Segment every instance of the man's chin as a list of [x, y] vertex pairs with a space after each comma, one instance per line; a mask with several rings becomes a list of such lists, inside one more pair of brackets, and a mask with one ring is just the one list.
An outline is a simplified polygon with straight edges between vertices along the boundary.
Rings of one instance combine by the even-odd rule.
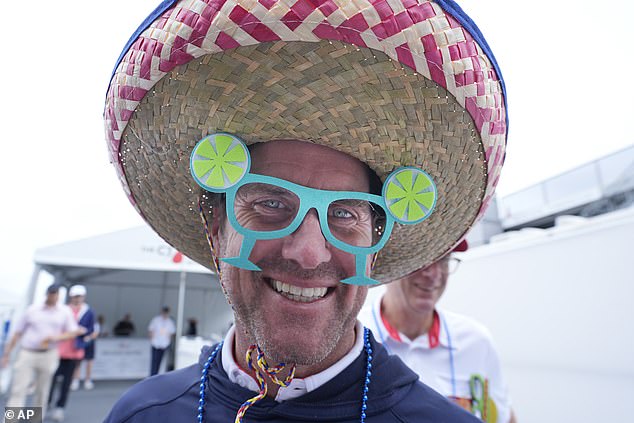
[[[289, 364], [295, 364], [299, 366], [311, 366], [320, 363], [325, 360], [333, 349], [323, 344], [315, 344], [304, 342], [297, 342], [297, 337], [293, 342], [290, 334], [285, 339], [268, 339], [263, 341], [259, 346], [264, 350], [266, 358], [269, 361], [269, 365], [275, 365], [282, 362]], [[303, 337], [308, 336], [304, 330]]]

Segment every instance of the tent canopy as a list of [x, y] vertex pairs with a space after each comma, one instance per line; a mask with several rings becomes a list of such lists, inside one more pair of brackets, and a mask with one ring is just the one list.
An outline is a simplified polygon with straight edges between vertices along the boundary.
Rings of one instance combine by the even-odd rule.
[[76, 267], [106, 269], [120, 269], [162, 271], [178, 272], [211, 273], [209, 270], [182, 255], [164, 241], [147, 226], [143, 226], [97, 236], [90, 238], [52, 246], [40, 249], [35, 252], [34, 262], [45, 268], [71, 268]]
[[161, 306], [168, 305], [176, 315], [178, 330], [185, 330], [185, 320], [194, 319], [198, 321], [198, 334], [207, 338], [222, 335], [231, 323], [232, 313], [226, 302], [216, 275], [207, 269], [181, 254], [155, 234], [148, 226], [142, 226], [39, 249], [34, 253], [35, 268], [28, 299], [34, 299], [40, 271], [44, 270], [52, 275], [57, 283], [68, 287], [74, 284], [84, 284], [87, 288], [87, 301], [94, 309], [97, 315], [104, 315], [107, 328], [111, 328], [125, 314], [130, 313], [136, 328], [135, 336], [146, 336], [148, 323], [152, 317], [158, 314]]

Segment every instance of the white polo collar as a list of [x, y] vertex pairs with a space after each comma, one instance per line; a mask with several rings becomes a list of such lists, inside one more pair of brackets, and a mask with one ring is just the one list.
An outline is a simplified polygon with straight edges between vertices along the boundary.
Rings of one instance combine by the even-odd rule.
[[[376, 298], [372, 306], [372, 316], [373, 322], [379, 333], [374, 334], [378, 341], [387, 346], [389, 352], [389, 344], [386, 344], [386, 341], [397, 343], [405, 343], [411, 345], [415, 344], [420, 347], [427, 349], [430, 349], [429, 341], [427, 333], [423, 334], [412, 340], [404, 334], [398, 331], [399, 339], [394, 338], [384, 324], [381, 314], [381, 304], [385, 291], [377, 298]], [[434, 310], [439, 314], [440, 322], [439, 345], [444, 348], [449, 348], [449, 342], [447, 333], [446, 320], [444, 313], [441, 309], [437, 308]], [[456, 349], [455, 341], [453, 341], [452, 348]]]

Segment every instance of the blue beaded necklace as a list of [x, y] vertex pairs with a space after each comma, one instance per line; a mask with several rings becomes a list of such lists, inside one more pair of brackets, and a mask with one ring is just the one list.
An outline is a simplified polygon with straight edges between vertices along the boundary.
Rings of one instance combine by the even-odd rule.
[[[369, 339], [369, 330], [364, 327], [364, 348], [366, 352], [366, 374], [364, 379], [360, 419], [360, 423], [365, 423], [368, 397], [367, 396], [371, 379], [372, 371], [372, 358], [373, 351]], [[204, 418], [205, 395], [209, 369], [222, 347], [223, 342], [220, 342], [209, 356], [203, 367], [200, 382], [200, 388], [198, 408], [198, 423], [204, 423]]]

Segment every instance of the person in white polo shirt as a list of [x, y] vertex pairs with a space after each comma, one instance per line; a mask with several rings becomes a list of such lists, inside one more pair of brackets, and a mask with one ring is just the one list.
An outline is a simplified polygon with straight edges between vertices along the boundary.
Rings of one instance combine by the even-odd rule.
[[148, 328], [151, 344], [151, 366], [150, 375], [156, 375], [159, 371], [160, 366], [164, 353], [168, 348], [171, 343], [171, 339], [175, 332], [175, 326], [174, 321], [169, 317], [170, 308], [167, 306], [163, 306], [160, 315], [154, 317], [151, 321]]
[[[500, 363], [489, 332], [483, 325], [469, 317], [440, 309], [436, 305], [445, 290], [449, 274], [456, 270], [459, 260], [452, 254], [387, 285], [384, 293], [369, 306], [365, 307], [359, 317], [391, 354], [397, 355], [413, 370], [417, 373], [423, 382], [488, 423], [514, 423], [516, 419], [511, 408], [509, 396], [502, 375]], [[467, 241], [462, 241], [452, 252], [465, 252], [468, 248]]]

